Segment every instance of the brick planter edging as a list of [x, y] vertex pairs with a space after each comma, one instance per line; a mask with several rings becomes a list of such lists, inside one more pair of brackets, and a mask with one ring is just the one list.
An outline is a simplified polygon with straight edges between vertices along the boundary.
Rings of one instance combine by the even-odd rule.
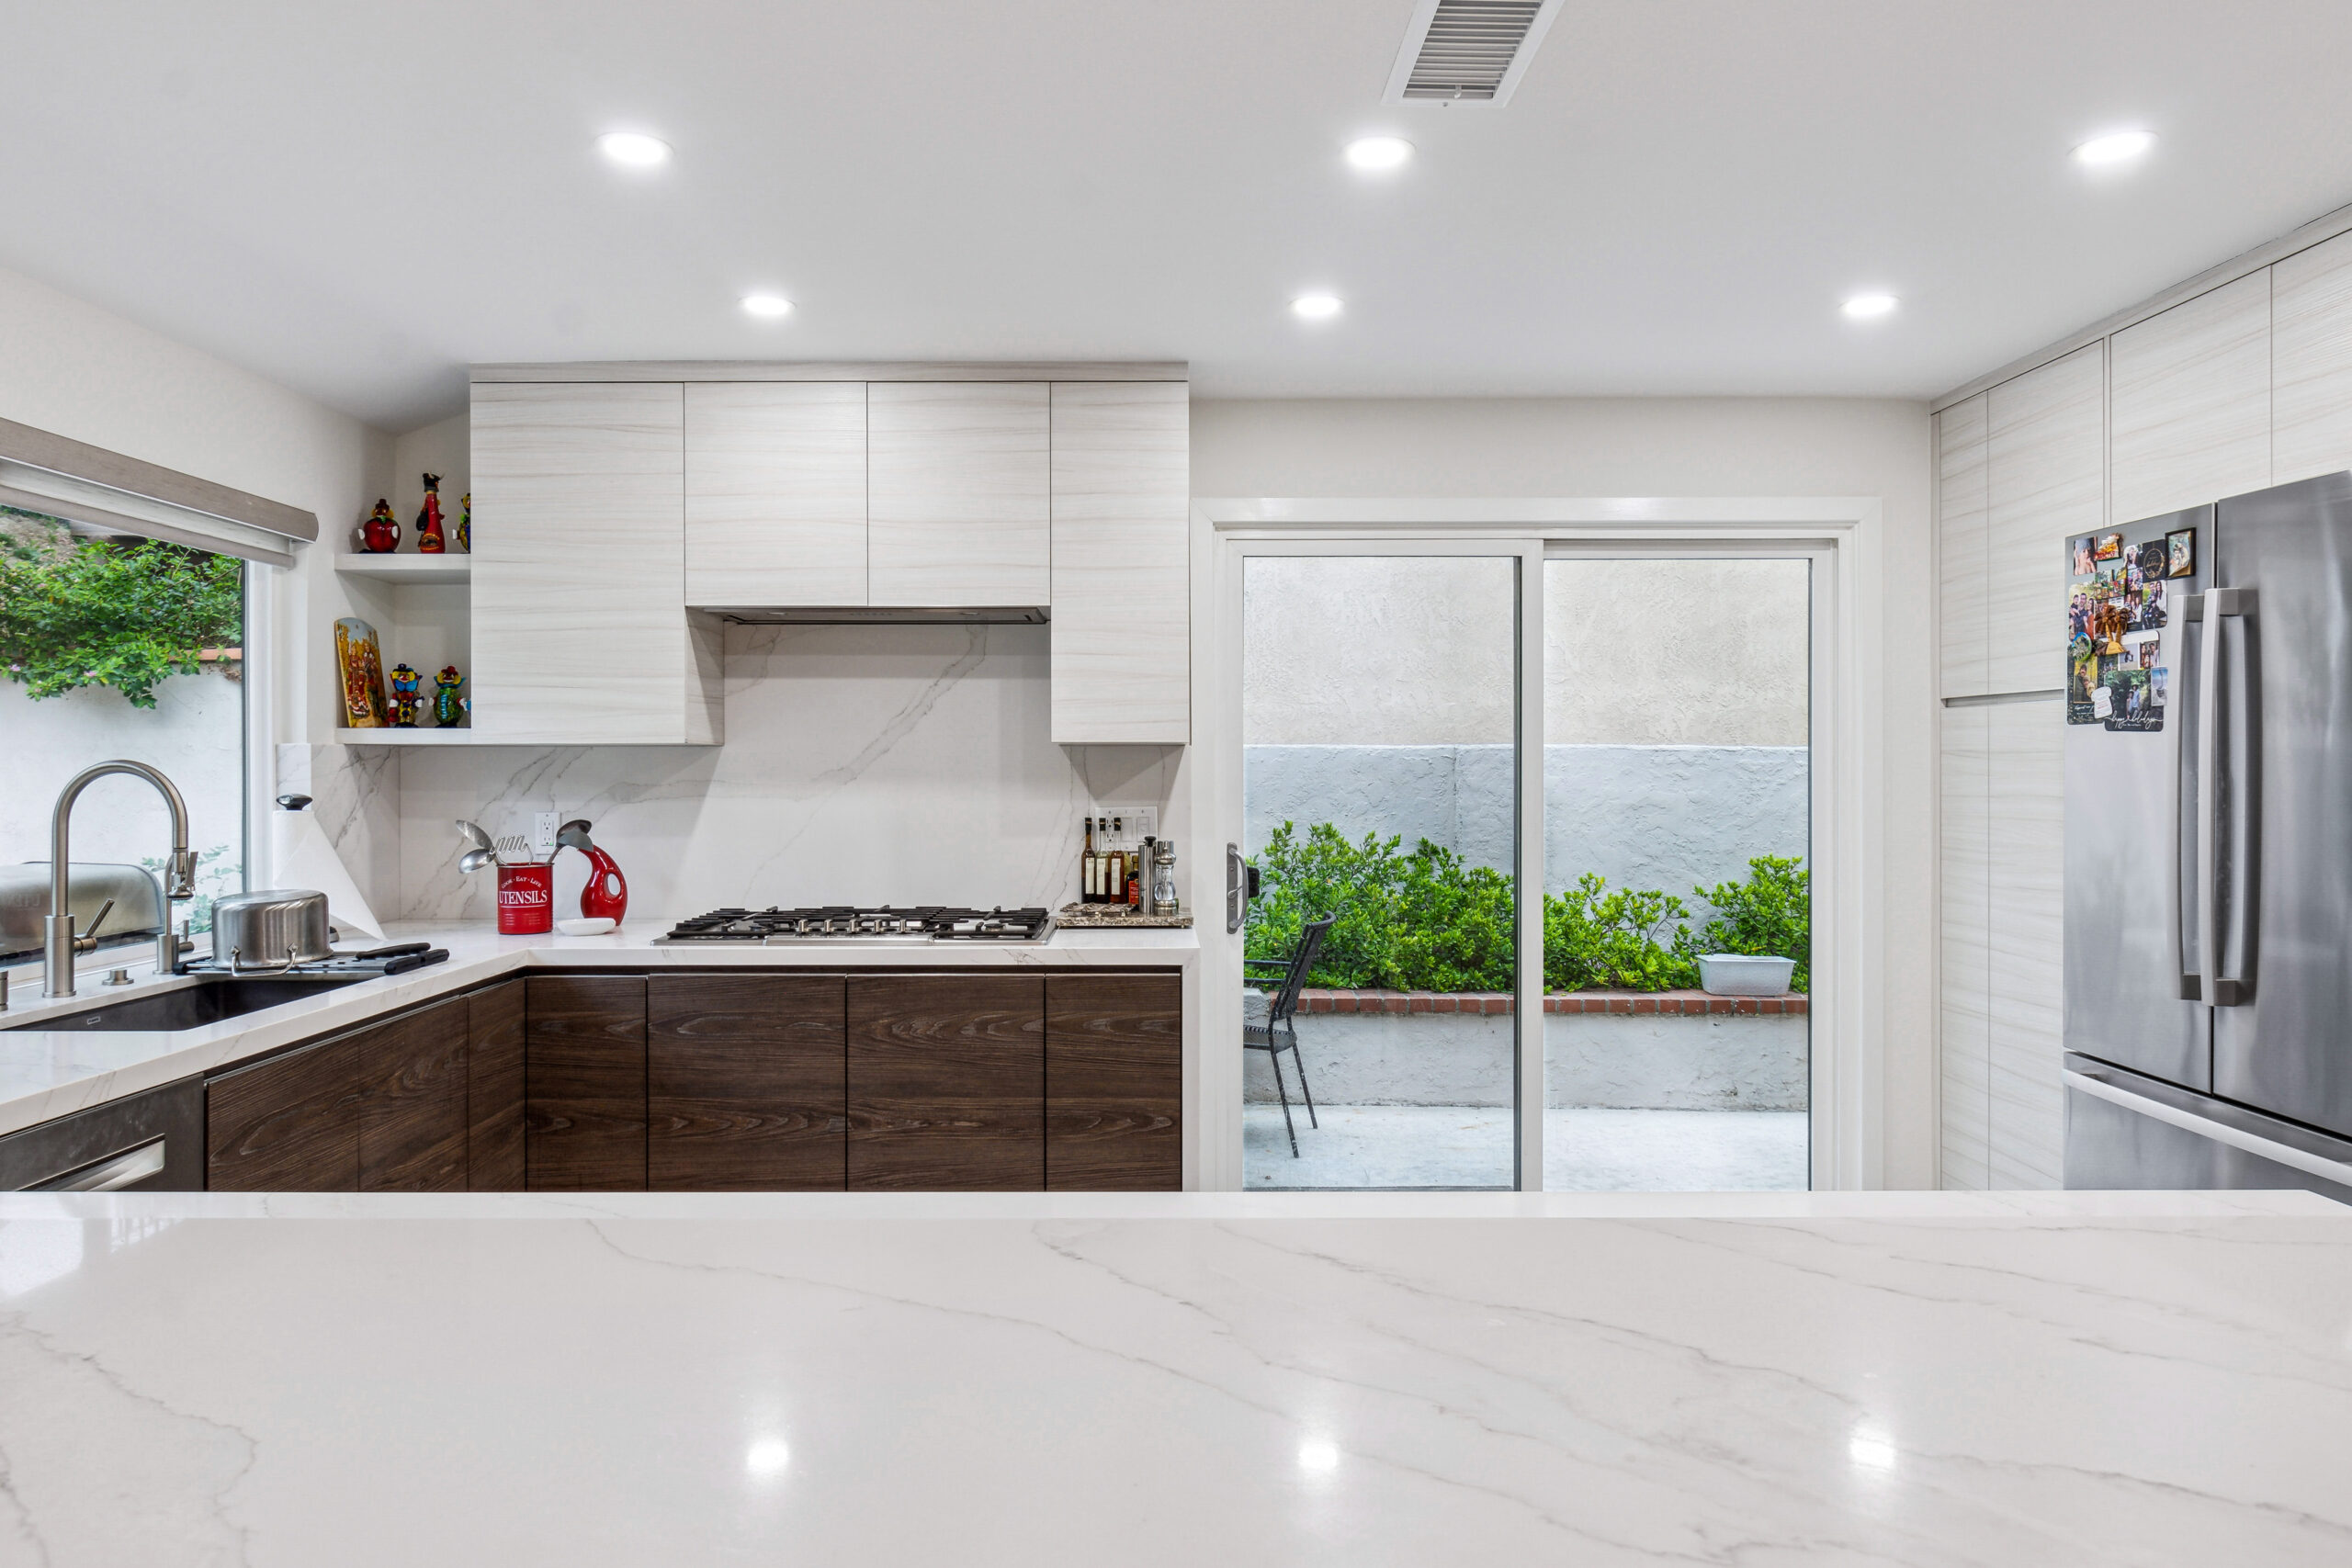
[[[1614, 990], [1547, 993], [1543, 1003], [1544, 1012], [1566, 1014], [1778, 1016], [1807, 1014], [1809, 998], [1799, 993], [1770, 997], [1724, 997], [1695, 990], [1670, 990], [1648, 993]], [[1450, 993], [1371, 989], [1306, 988], [1300, 993], [1299, 1014], [1461, 1014], [1506, 1017], [1513, 1013], [1516, 1000], [1511, 993], [1479, 992]]]

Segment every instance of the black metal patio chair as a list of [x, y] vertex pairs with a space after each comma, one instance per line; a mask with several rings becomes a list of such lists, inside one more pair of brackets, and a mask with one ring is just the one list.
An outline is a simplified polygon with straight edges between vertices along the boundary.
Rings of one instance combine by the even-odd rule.
[[1293, 1020], [1303, 986], [1335, 918], [1328, 916], [1304, 926], [1297, 947], [1287, 959], [1244, 960], [1244, 983], [1278, 983], [1270, 998], [1263, 1023], [1244, 1021], [1242, 1032], [1245, 1049], [1268, 1052], [1283, 1109], [1293, 1156], [1298, 1157], [1295, 1131], [1280, 1066], [1280, 1054], [1287, 1049], [1293, 1056], [1312, 1128], [1319, 1127], [1299, 1051]]

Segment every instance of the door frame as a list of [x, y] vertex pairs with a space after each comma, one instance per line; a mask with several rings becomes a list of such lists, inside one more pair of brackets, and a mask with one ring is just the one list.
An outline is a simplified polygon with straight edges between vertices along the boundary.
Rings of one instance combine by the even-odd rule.
[[[1882, 507], [1876, 498], [1195, 498], [1192, 506], [1193, 744], [1189, 783], [1195, 842], [1189, 876], [1200, 945], [1198, 1047], [1187, 1070], [1187, 1186], [1232, 1191], [1243, 1188], [1240, 939], [1224, 931], [1224, 844], [1242, 841], [1240, 561], [1248, 553], [1519, 555], [1521, 604], [1519, 886], [1541, 886], [1543, 844], [1543, 558], [1557, 554], [1803, 556], [1813, 560], [1812, 806], [1813, 933], [1811, 1166], [1815, 1190], [1876, 1189], [1883, 1176], [1883, 1040], [1865, 1021], [1880, 1013], [1884, 953], [1876, 914], [1885, 826], [1869, 808], [1867, 786], [1883, 769], [1860, 716], [1883, 696], [1875, 625], [1862, 615], [1858, 585], [1873, 578]], [[1519, 1051], [1520, 1188], [1537, 1191], [1543, 1179], [1541, 1032], [1528, 1032], [1538, 1045]], [[1541, 900], [1520, 905], [1519, 1022], [1543, 1019]]]

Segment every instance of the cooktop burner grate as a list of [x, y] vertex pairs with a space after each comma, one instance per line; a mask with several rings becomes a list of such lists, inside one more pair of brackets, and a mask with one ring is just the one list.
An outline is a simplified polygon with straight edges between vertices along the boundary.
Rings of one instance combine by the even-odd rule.
[[934, 906], [900, 908], [830, 906], [757, 910], [726, 908], [678, 922], [662, 941], [669, 943], [719, 942], [749, 943], [840, 941], [921, 942], [941, 941], [1032, 942], [1045, 941], [1055, 929], [1050, 911], [1041, 908], [980, 909]]

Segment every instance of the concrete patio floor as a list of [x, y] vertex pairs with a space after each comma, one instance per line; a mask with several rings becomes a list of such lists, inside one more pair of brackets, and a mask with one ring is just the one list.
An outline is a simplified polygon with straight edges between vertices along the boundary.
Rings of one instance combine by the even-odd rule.
[[[1544, 1183], [1547, 1190], [1696, 1191], [1803, 1190], [1809, 1186], [1807, 1114], [1803, 1111], [1731, 1111], [1578, 1109], [1546, 1111]], [[1318, 1106], [1320, 1128], [1310, 1128], [1303, 1108], [1294, 1105], [1300, 1157], [1291, 1158], [1280, 1105], [1250, 1103], [1244, 1106], [1245, 1179], [1250, 1189], [1510, 1187], [1511, 1113], [1501, 1108]]]

